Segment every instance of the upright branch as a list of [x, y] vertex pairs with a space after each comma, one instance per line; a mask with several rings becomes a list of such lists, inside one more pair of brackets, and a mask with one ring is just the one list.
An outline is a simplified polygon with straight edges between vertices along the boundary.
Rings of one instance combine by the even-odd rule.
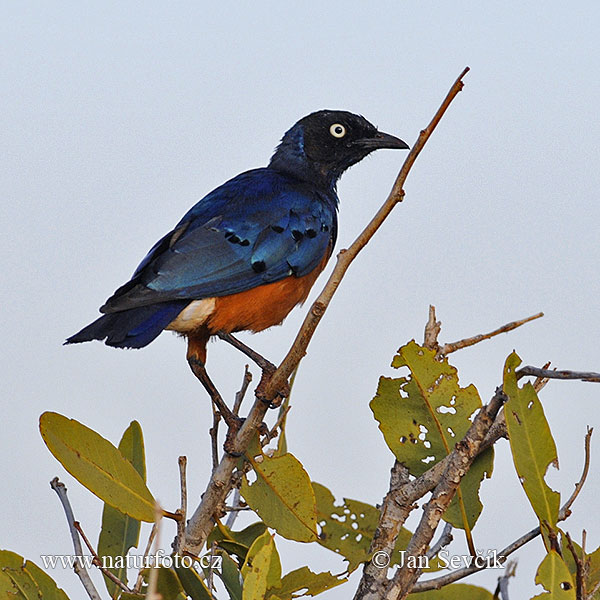
[[[75, 554], [78, 558], [83, 556], [83, 551], [73, 512], [67, 494], [67, 487], [56, 477], [50, 483], [51, 487], [57, 494], [63, 507], [69, 527], [72, 539]], [[81, 559], [74, 562], [74, 570], [91, 600], [102, 600], [90, 577]]]
[[269, 406], [286, 387], [290, 376], [304, 355], [317, 326], [351, 263], [374, 235], [397, 204], [404, 199], [403, 185], [416, 159], [453, 100], [463, 88], [463, 79], [469, 70], [467, 66], [456, 80], [428, 126], [422, 130], [415, 144], [407, 156], [388, 197], [374, 217], [348, 249], [339, 252], [336, 265], [323, 290], [311, 307], [287, 355], [274, 372], [256, 399], [245, 421], [229, 442], [227, 451], [214, 471], [200, 503], [189, 522], [186, 531], [186, 539], [182, 550], [193, 555], [197, 555], [214, 525], [214, 518], [222, 509], [225, 499], [232, 487], [232, 475], [240, 455], [245, 453], [256, 431], [261, 424]]

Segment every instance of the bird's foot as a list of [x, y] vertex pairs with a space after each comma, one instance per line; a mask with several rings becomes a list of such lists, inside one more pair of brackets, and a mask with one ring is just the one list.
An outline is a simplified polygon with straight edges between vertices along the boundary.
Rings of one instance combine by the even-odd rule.
[[266, 398], [265, 391], [276, 369], [275, 365], [269, 364], [269, 366], [263, 367], [261, 379], [255, 390], [256, 397], [262, 401], [268, 404], [270, 408], [276, 408], [280, 407], [285, 398], [289, 396], [291, 389], [287, 381], [278, 389], [275, 398], [271, 400]]
[[239, 458], [243, 456], [244, 453], [235, 450], [235, 442], [239, 431], [245, 421], [245, 419], [234, 415], [234, 420], [227, 424], [228, 428], [223, 446], [223, 450], [229, 455], [235, 458]]
[[[235, 441], [239, 431], [246, 419], [240, 417], [236, 417], [236, 423], [229, 426], [223, 447], [224, 451], [229, 455], [235, 458], [239, 458], [244, 456], [244, 452], [235, 451]], [[266, 423], [262, 422], [257, 429], [259, 435], [267, 435], [269, 432], [269, 428]]]

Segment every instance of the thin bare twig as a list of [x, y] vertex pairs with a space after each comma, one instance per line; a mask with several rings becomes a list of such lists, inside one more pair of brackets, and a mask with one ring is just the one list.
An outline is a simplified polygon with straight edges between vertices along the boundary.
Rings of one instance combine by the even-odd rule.
[[126, 592], [131, 593], [132, 590], [123, 582], [109, 570], [104, 567], [102, 561], [96, 552], [93, 546], [85, 534], [79, 522], [75, 520], [74, 526], [81, 536], [85, 544], [93, 557], [93, 564], [100, 569], [101, 572], [121, 589]]
[[[583, 471], [578, 482], [575, 485], [575, 489], [567, 501], [559, 514], [559, 520], [563, 520], [569, 516], [567, 513], [581, 491], [586, 480], [589, 471], [591, 456], [591, 437], [593, 433], [593, 428], [588, 427], [587, 430], [584, 441], [584, 462]], [[561, 518], [561, 512], [563, 516]]]
[[[63, 507], [69, 527], [76, 557], [83, 557], [83, 552], [77, 529], [75, 526], [75, 521], [71, 505], [68, 499], [66, 486], [56, 477], [50, 482], [51, 487], [57, 494]], [[81, 558], [74, 562], [73, 568], [78, 577], [91, 600], [102, 600], [90, 577]]]
[[[451, 572], [445, 575], [428, 580], [415, 583], [411, 591], [413, 593], [439, 589], [486, 568], [486, 564], [474, 565]], [[584, 466], [582, 474], [575, 487], [575, 491], [560, 509], [558, 517], [559, 521], [565, 520], [570, 514], [570, 508], [577, 497], [586, 479], [589, 470], [590, 456], [590, 440], [593, 429], [588, 429], [585, 438], [585, 451]], [[541, 528], [539, 526], [525, 534], [510, 544], [498, 553], [498, 561], [503, 562], [511, 554], [532, 540], [539, 536], [541, 532]]]
[[211, 447], [212, 463], [213, 471], [219, 463], [218, 435], [219, 423], [221, 416], [214, 402], [212, 402], [213, 422], [212, 426], [209, 430], [211, 441]]
[[451, 524], [446, 521], [444, 528], [440, 537], [430, 548], [426, 553], [427, 558], [430, 559], [434, 558], [442, 549], [448, 545], [453, 541], [452, 528], [453, 528]]
[[187, 458], [186, 456], [179, 456], [178, 461], [180, 480], [180, 507], [177, 512], [182, 517], [177, 523], [176, 552], [177, 550], [178, 552], [182, 545], [184, 540], [187, 515], [187, 480], [186, 476]]
[[438, 337], [441, 330], [441, 322], [436, 320], [435, 306], [431, 305], [429, 307], [429, 317], [425, 328], [424, 339], [424, 347], [438, 351], [439, 348]]
[[[162, 595], [158, 593], [157, 585], [158, 585], [159, 564], [154, 564], [152, 568], [150, 569], [148, 577], [148, 586], [145, 598], [145, 600], [162, 600]], [[155, 546], [156, 554], [158, 557], [158, 550], [160, 547], [161, 529], [162, 519], [164, 515], [164, 512], [156, 502], [155, 507], [155, 523], [156, 527]]]
[[594, 372], [583, 372], [567, 370], [552, 370], [530, 366], [525, 366], [516, 371], [517, 380], [525, 376], [532, 376], [551, 379], [578, 380], [582, 380], [588, 382], [600, 382], [600, 373]]
[[544, 312], [539, 312], [539, 313], [523, 319], [508, 323], [488, 333], [480, 334], [454, 342], [444, 344], [439, 350], [438, 354], [444, 356], [463, 348], [474, 345], [480, 342], [510, 331], [517, 328], [526, 323], [544, 316]]
[[509, 600], [508, 589], [508, 585], [509, 579], [515, 575], [516, 571], [517, 562], [516, 560], [512, 560], [507, 563], [503, 575], [498, 578], [498, 584], [493, 598], [501, 598], [501, 600]]
[[228, 508], [229, 512], [225, 525], [230, 529], [232, 528], [239, 513], [239, 512], [243, 507], [240, 506], [240, 498], [241, 496], [239, 487], [235, 487], [232, 503], [232, 506]]
[[[142, 564], [147, 564], [147, 558], [151, 550], [152, 544], [156, 536], [158, 529], [156, 521], [152, 526], [152, 527], [146, 547], [144, 551]], [[143, 571], [141, 570], [139, 571], [133, 591], [134, 593], [139, 594], [143, 583]]]
[[584, 557], [579, 556], [574, 546], [569, 532], [565, 532], [565, 536], [567, 540], [567, 546], [574, 560], [576, 568], [576, 600], [587, 600], [585, 576]]
[[455, 81], [433, 118], [427, 127], [421, 131], [419, 136], [406, 158], [387, 199], [366, 227], [347, 250], [341, 250], [338, 255], [336, 265], [323, 290], [313, 304], [300, 329], [290, 350], [271, 378], [265, 390], [265, 398], [271, 401], [275, 398], [300, 360], [305, 354], [315, 330], [331, 301], [349, 266], [359, 253], [371, 239], [397, 204], [402, 202], [405, 194], [403, 187], [409, 173], [418, 156], [453, 100], [464, 87], [463, 79], [470, 69], [466, 67]]
[[[532, 384], [536, 393], [540, 394], [539, 393], [546, 385], [549, 381], [549, 379], [544, 377], [537, 377]], [[544, 369], [548, 369], [548, 368], [551, 364], [549, 360], [542, 368]]]
[[289, 377], [305, 354], [316, 328], [333, 297], [351, 263], [370, 240], [394, 208], [404, 197], [403, 185], [417, 157], [453, 100], [463, 87], [463, 78], [469, 70], [467, 66], [454, 83], [429, 125], [421, 131], [418, 139], [407, 156], [388, 197], [374, 217], [348, 249], [339, 252], [335, 267], [325, 286], [308, 313], [287, 355], [272, 375], [255, 401], [248, 415], [213, 474], [199, 505], [188, 523], [184, 550], [196, 556], [214, 525], [214, 516], [230, 491], [232, 484], [232, 475], [237, 463], [236, 453], [240, 455], [244, 454], [261, 423], [270, 403], [277, 398], [281, 390], [285, 389]]
[[252, 380], [252, 374], [249, 370], [249, 367], [246, 363], [242, 385], [240, 389], [236, 394], [232, 411], [235, 416], [239, 415], [239, 411], [249, 385]]

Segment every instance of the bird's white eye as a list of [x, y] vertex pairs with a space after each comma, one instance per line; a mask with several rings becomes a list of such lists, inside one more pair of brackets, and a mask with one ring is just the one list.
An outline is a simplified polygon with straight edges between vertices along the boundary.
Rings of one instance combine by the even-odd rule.
[[331, 125], [330, 130], [331, 135], [337, 138], [341, 138], [345, 136], [346, 134], [346, 129], [342, 124], [336, 123]]

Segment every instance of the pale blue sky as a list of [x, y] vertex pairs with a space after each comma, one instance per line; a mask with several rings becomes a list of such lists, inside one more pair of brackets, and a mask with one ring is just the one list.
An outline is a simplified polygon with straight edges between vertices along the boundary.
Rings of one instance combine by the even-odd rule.
[[[141, 422], [146, 438], [150, 488], [167, 508], [178, 504], [177, 455], [187, 454], [190, 468], [190, 505], [199, 497], [209, 473], [207, 430], [211, 420], [208, 400], [186, 367], [184, 342], [167, 333], [143, 351], [117, 351], [96, 343], [64, 348], [61, 341], [95, 318], [97, 308], [128, 276], [152, 244], [200, 197], [237, 172], [265, 164], [284, 131], [303, 115], [323, 107], [355, 111], [412, 145], [463, 66], [472, 67], [464, 88], [419, 159], [406, 186], [406, 199], [350, 270], [317, 334], [297, 378], [288, 430], [289, 446], [314, 478], [336, 494], [377, 504], [386, 491], [391, 458], [368, 408], [379, 375], [385, 372], [396, 348], [412, 338], [421, 340], [429, 302], [437, 306], [444, 341], [455, 340], [543, 310], [546, 318], [453, 357], [465, 385], [473, 381], [487, 399], [500, 381], [503, 362], [513, 347], [528, 364], [600, 370], [598, 199], [599, 180], [600, 8], [597, 2], [396, 2], [219, 3], [49, 2], [5, 3], [0, 27], [2, 78], [2, 188], [3, 322], [1, 476], [4, 486], [0, 544], [35, 561], [40, 554], [72, 552], [64, 517], [48, 482], [56, 473], [67, 483], [77, 517], [95, 540], [102, 504], [79, 486], [48, 453], [36, 429], [42, 411], [55, 410], [81, 421], [115, 442], [133, 417]], [[546, 387], [541, 397], [558, 444], [561, 469], [550, 481], [566, 498], [580, 472], [585, 425], [599, 426], [600, 389], [592, 384], [556, 382]], [[486, 509], [474, 533], [478, 548], [502, 547], [536, 525], [513, 471], [506, 443], [500, 443], [494, 478], [482, 488]], [[348, 245], [384, 199], [404, 156], [383, 150], [352, 169], [340, 182], [340, 248]], [[600, 545], [597, 506], [600, 483], [595, 467], [566, 527], [578, 538], [586, 526], [589, 549]], [[209, 368], [222, 391], [230, 395], [241, 380], [244, 359], [219, 342], [209, 346]], [[279, 543], [285, 572], [308, 562], [313, 570], [342, 571], [342, 561], [323, 549]], [[296, 309], [283, 326], [251, 338], [251, 344], [275, 361], [283, 356], [305, 312]], [[517, 578], [510, 584], [516, 598], [534, 595], [534, 570], [544, 554], [537, 540], [519, 554]], [[55, 579], [75, 598], [83, 595], [72, 572], [54, 572]], [[353, 582], [321, 596], [328, 600], [348, 598], [357, 585]], [[494, 589], [497, 572], [475, 579]]]

